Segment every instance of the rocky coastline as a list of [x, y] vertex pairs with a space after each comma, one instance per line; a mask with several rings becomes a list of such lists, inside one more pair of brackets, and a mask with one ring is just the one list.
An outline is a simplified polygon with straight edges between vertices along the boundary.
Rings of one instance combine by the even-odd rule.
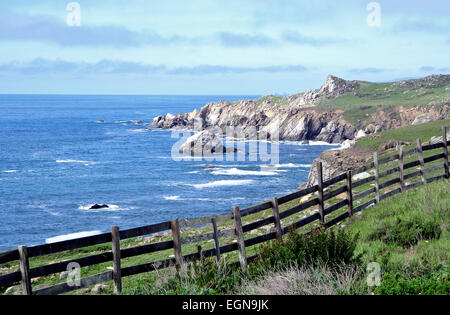
[[[278, 97], [270, 95], [257, 100], [243, 100], [235, 102], [222, 101], [215, 103], [209, 103], [199, 110], [188, 113], [171, 114], [155, 117], [150, 125], [157, 128], [190, 130], [200, 132], [213, 129], [215, 134], [225, 134], [228, 126], [238, 126], [245, 136], [256, 133], [267, 135], [268, 140], [311, 141], [322, 141], [335, 144], [342, 144], [345, 149], [327, 151], [315, 160], [306, 185], [311, 186], [316, 181], [314, 169], [318, 162], [322, 162], [325, 170], [324, 176], [325, 180], [347, 170], [356, 168], [364, 164], [372, 155], [372, 151], [352, 147], [356, 140], [387, 130], [450, 118], [450, 104], [447, 97], [443, 102], [437, 103], [433, 101], [426, 105], [404, 105], [400, 103], [395, 106], [380, 106], [364, 116], [364, 121], [351, 122], [346, 119], [342, 108], [330, 109], [326, 110], [319, 105], [324, 101], [336, 100], [341, 97], [351, 95], [359, 95], [362, 81], [349, 81], [330, 75], [319, 89], [284, 97]], [[394, 83], [382, 92], [389, 96], [393, 89], [401, 89], [405, 95], [415, 88], [419, 93], [423, 89], [443, 88], [450, 83], [450, 75], [434, 75], [419, 79], [399, 81]], [[191, 138], [191, 143], [184, 145], [185, 153], [190, 152], [195, 145]], [[375, 94], [373, 97], [383, 99], [384, 95]], [[363, 105], [359, 110], [363, 111], [368, 109]], [[208, 138], [214, 138], [209, 132]], [[426, 95], [426, 91], [419, 95]]]

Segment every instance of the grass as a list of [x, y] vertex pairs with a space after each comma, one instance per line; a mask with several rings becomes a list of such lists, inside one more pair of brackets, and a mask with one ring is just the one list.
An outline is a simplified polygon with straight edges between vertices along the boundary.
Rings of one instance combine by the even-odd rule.
[[[212, 258], [190, 266], [189, 277], [180, 277], [174, 268], [123, 278], [124, 294], [270, 294], [274, 293], [299, 294], [427, 294], [450, 293], [448, 285], [448, 264], [450, 249], [449, 221], [450, 215], [450, 194], [448, 181], [442, 180], [391, 198], [377, 206], [366, 210], [360, 215], [356, 215], [334, 230], [334, 234], [325, 231], [306, 240], [301, 235], [312, 226], [301, 229], [281, 245], [275, 241], [247, 249], [248, 256], [259, 252], [261, 259], [250, 265], [250, 272], [245, 274], [237, 267], [229, 268], [224, 265], [218, 267]], [[58, 260], [79, 257], [111, 249], [101, 245], [88, 248], [32, 259], [32, 267]], [[365, 267], [371, 262], [378, 262], [381, 266], [383, 278], [381, 287], [370, 288], [365, 284], [366, 276]], [[134, 257], [123, 261], [124, 266], [137, 264], [166, 258], [173, 252], [169, 250], [164, 252]], [[111, 263], [104, 264], [82, 269], [82, 276], [103, 272]], [[48, 277], [41, 277], [35, 284], [55, 284], [60, 282], [58, 274]], [[122, 242], [123, 247], [139, 245], [140, 240], [134, 239]], [[183, 246], [183, 253], [195, 252], [196, 244]], [[226, 256], [225, 262], [237, 261], [237, 254]], [[246, 221], [260, 219], [262, 213], [256, 215], [245, 217]], [[112, 294], [112, 283], [108, 283], [111, 288], [103, 293]]]
[[346, 228], [355, 233], [359, 232], [361, 237], [356, 252], [363, 254], [365, 263], [376, 262], [381, 264], [388, 270], [400, 271], [409, 266], [420, 266], [426, 269], [439, 265], [448, 265], [450, 256], [450, 234], [449, 230], [450, 218], [450, 187], [448, 181], [444, 180], [439, 182], [428, 184], [418, 189], [397, 195], [381, 203], [376, 207], [366, 211], [360, 216], [354, 216], [349, 222]]
[[434, 88], [422, 88], [410, 89], [406, 87], [401, 87], [395, 83], [375, 83], [360, 81], [360, 88], [354, 92], [347, 93], [335, 99], [322, 99], [317, 109], [330, 110], [335, 110], [337, 109], [344, 110], [344, 117], [347, 121], [356, 125], [361, 125], [363, 121], [367, 119], [369, 115], [378, 111], [400, 106], [409, 107], [419, 105], [427, 105], [433, 102], [438, 106], [450, 102], [450, 84]]
[[416, 144], [416, 139], [420, 138], [423, 143], [430, 140], [431, 137], [438, 135], [442, 135], [442, 126], [447, 126], [447, 130], [450, 131], [450, 119], [445, 120], [437, 121], [424, 124], [416, 125], [412, 126], [408, 126], [401, 128], [390, 130], [384, 131], [373, 136], [371, 136], [361, 139], [356, 142], [356, 147], [377, 149], [381, 145], [390, 141], [401, 141], [410, 142], [414, 147]]
[[[165, 275], [154, 282], [142, 282], [127, 292], [134, 294], [276, 294], [296, 294], [300, 295], [315, 294], [450, 294], [449, 271], [450, 236], [449, 232], [450, 214], [450, 191], [448, 181], [442, 180], [396, 196], [353, 217], [339, 227], [318, 233], [305, 239], [300, 232], [293, 233], [282, 243], [275, 241], [269, 242], [258, 248], [260, 259], [251, 264], [248, 273], [243, 273], [237, 268], [217, 267], [212, 259], [192, 266], [188, 277], [180, 277], [174, 273]], [[381, 267], [381, 285], [373, 287], [367, 285], [368, 272], [366, 270], [368, 263], [378, 262]]]
[[[276, 281], [296, 270], [301, 273], [308, 269], [312, 274], [308, 281], [320, 284], [313, 275], [319, 270], [326, 268], [341, 293], [384, 293], [393, 294], [419, 292], [437, 293], [446, 290], [446, 286], [435, 288], [443, 283], [435, 279], [448, 279], [448, 256], [450, 244], [448, 231], [450, 202], [448, 181], [440, 181], [389, 199], [342, 224], [352, 233], [360, 232], [361, 236], [354, 254], [362, 257], [362, 266], [374, 261], [380, 263], [385, 273], [384, 283], [392, 285], [369, 291], [362, 277], [365, 271], [353, 263], [347, 263], [346, 268], [338, 270], [327, 265], [327, 261], [322, 261], [319, 266], [314, 266], [311, 261], [263, 267], [264, 273], [255, 278], [245, 278], [235, 270], [225, 270], [218, 274], [211, 267], [208, 272], [225, 283], [220, 292], [243, 292], [240, 281], [255, 282], [255, 289], [262, 278], [271, 277]], [[149, 273], [123, 278], [124, 294], [175, 294], [179, 293], [218, 294], [216, 289], [202, 289], [197, 284], [196, 291], [190, 286], [195, 279], [179, 279], [175, 281], [176, 270], [171, 268], [157, 272]], [[357, 142], [357, 146], [376, 148], [384, 141], [395, 140], [414, 142], [416, 138], [421, 138], [424, 143], [432, 136], [440, 135], [442, 125], [450, 125], [450, 120], [446, 120], [379, 133], [379, 138], [365, 138]], [[84, 257], [111, 250], [109, 243], [30, 259], [31, 268], [61, 261]], [[122, 259], [122, 267], [131, 266], [170, 258], [173, 254], [173, 249], [160, 252]], [[107, 271], [113, 264], [109, 262], [81, 269], [82, 278], [88, 276]], [[317, 211], [317, 207], [313, 207], [283, 220], [282, 227], [287, 226]], [[214, 243], [210, 241], [183, 245], [183, 254], [195, 253], [199, 244], [203, 250], [213, 248]], [[33, 286], [42, 284], [53, 285], [61, 282], [58, 274], [34, 279]], [[352, 270], [356, 273], [350, 289], [342, 291], [339, 279]], [[244, 224], [264, 219], [272, 215], [272, 209], [242, 218]], [[182, 230], [182, 237], [211, 232], [210, 225]], [[244, 234], [247, 239], [273, 231], [273, 225]], [[122, 241], [121, 248], [143, 245], [146, 240], [141, 238]], [[304, 198], [293, 200], [280, 206], [281, 213], [306, 201]], [[166, 234], [161, 233], [153, 237], [150, 241], [155, 242], [171, 240], [170, 233]], [[11, 262], [0, 267], [11, 272], [18, 270], [18, 262]], [[226, 262], [238, 262], [237, 251], [224, 255]], [[298, 233], [305, 233], [317, 227], [317, 222], [298, 229]], [[248, 257], [260, 252], [260, 246], [253, 246], [246, 249]], [[219, 230], [233, 228], [232, 220], [218, 224]], [[346, 197], [339, 195], [327, 201], [326, 207], [342, 200]], [[290, 288], [296, 292], [304, 292], [297, 280], [293, 279], [291, 283], [298, 283]], [[373, 187], [373, 182], [355, 189], [354, 194]], [[229, 237], [220, 239], [221, 245], [233, 243], [236, 237]], [[327, 216], [327, 221], [347, 210], [345, 207]], [[396, 161], [382, 165], [382, 171], [396, 166]], [[425, 157], [441, 152], [441, 148], [424, 152]], [[405, 163], [418, 159], [415, 154], [405, 158]], [[399, 175], [395, 173], [381, 180], [384, 182]], [[374, 197], [369, 196], [355, 203], [355, 206]], [[379, 158], [396, 153], [391, 150], [382, 154]], [[426, 167], [434, 166], [442, 161], [429, 162]], [[341, 186], [342, 182], [328, 188], [331, 190]], [[103, 293], [112, 294], [112, 282], [109, 289]], [[413, 280], [414, 288], [408, 287], [409, 280]], [[408, 180], [412, 182], [420, 180], [420, 177]], [[183, 282], [186, 286], [178, 287], [179, 281]], [[430, 177], [437, 175], [437, 172], [426, 175]], [[305, 198], [316, 198], [314, 194]], [[417, 170], [413, 168], [405, 173]], [[331, 292], [327, 288], [323, 292]], [[0, 290], [1, 295], [6, 289]]]
[[447, 179], [439, 182], [429, 184], [415, 190], [396, 196], [365, 212], [360, 216], [353, 217], [346, 226], [349, 231], [360, 233], [361, 238], [354, 253], [362, 257], [363, 265], [367, 265], [372, 262], [380, 263], [382, 275], [381, 286], [368, 291], [378, 294], [450, 294], [449, 272], [450, 244], [449, 226], [450, 222], [450, 187]]
[[[359, 89], [355, 91], [346, 93], [334, 99], [322, 98], [318, 104], [313, 107], [319, 110], [342, 110], [344, 119], [359, 128], [362, 128], [367, 125], [365, 122], [371, 115], [383, 110], [389, 119], [399, 118], [398, 107], [410, 108], [414, 106], [428, 106], [432, 104], [439, 107], [450, 102], [450, 84], [432, 88], [420, 87], [420, 85], [415, 87], [401, 86], [396, 83], [375, 83], [363, 81], [358, 81], [360, 85]], [[285, 106], [289, 105], [289, 97], [284, 97], [268, 95], [252, 101], [255, 105], [260, 105], [264, 103], [269, 103], [280, 106]], [[311, 105], [305, 105], [305, 107], [312, 107]], [[292, 96], [299, 96], [299, 94]]]

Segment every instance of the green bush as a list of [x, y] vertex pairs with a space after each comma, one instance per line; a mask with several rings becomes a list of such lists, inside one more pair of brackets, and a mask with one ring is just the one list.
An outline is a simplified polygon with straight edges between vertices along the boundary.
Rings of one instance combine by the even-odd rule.
[[343, 264], [358, 263], [359, 257], [355, 257], [354, 253], [359, 235], [353, 236], [345, 230], [337, 229], [323, 230], [319, 229], [306, 236], [298, 233], [292, 230], [283, 242], [275, 241], [270, 242], [261, 246], [259, 250], [259, 258], [250, 267], [250, 273], [257, 273], [261, 271], [287, 268], [293, 265], [302, 266], [314, 266], [328, 264]]
[[426, 279], [422, 278], [415, 278], [408, 280], [404, 278], [397, 275], [387, 274], [382, 277], [381, 285], [375, 289], [374, 293], [382, 295], [446, 295], [450, 294], [450, 282], [446, 279], [442, 279], [430, 278]]
[[227, 266], [226, 262], [220, 263], [218, 264], [215, 259], [209, 258], [194, 262], [188, 265], [187, 275], [185, 276], [189, 282], [200, 288], [208, 288], [212, 294], [216, 294], [231, 292], [236, 284], [238, 284], [241, 278], [241, 270], [237, 267]]
[[416, 216], [417, 217], [408, 218], [403, 220], [399, 218], [394, 221], [384, 224], [380, 227], [376, 228], [373, 232], [367, 235], [366, 240], [380, 240], [386, 243], [393, 243], [404, 247], [408, 247], [416, 244], [421, 240], [439, 239], [442, 231], [438, 222], [431, 220], [425, 220]]
[[151, 292], [146, 292], [141, 294], [166, 295], [176, 294], [187, 295], [215, 295], [233, 292], [235, 285], [238, 285], [243, 277], [242, 273], [238, 267], [227, 266], [226, 262], [218, 264], [215, 259], [207, 258], [187, 264], [185, 274], [181, 273], [178, 267], [176, 273], [166, 278], [163, 282], [152, 287]]

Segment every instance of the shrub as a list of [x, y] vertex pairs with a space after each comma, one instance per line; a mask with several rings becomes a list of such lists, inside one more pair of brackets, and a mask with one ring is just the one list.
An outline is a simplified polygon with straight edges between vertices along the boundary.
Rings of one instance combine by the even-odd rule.
[[306, 236], [291, 230], [287, 237], [283, 242], [273, 241], [263, 245], [259, 249], [259, 259], [254, 262], [250, 267], [250, 273], [257, 273], [261, 271], [288, 268], [293, 265], [300, 266], [310, 265], [313, 266], [327, 264], [345, 264], [354, 263], [359, 261], [359, 257], [355, 257], [354, 253], [359, 235], [352, 236], [350, 233], [341, 229], [334, 230], [334, 229], [325, 230], [319, 229]]
[[419, 240], [424, 240], [439, 239], [441, 233], [441, 229], [439, 223], [433, 220], [425, 220], [416, 216], [415, 217], [404, 219], [397, 218], [397, 220], [381, 226], [377, 228], [371, 233], [367, 235], [366, 240], [381, 240], [386, 243], [393, 243], [405, 247], [411, 246], [417, 244]]
[[213, 295], [233, 292], [235, 285], [238, 285], [243, 277], [242, 273], [238, 267], [228, 266], [224, 259], [219, 265], [214, 258], [204, 258], [199, 261], [195, 261], [186, 265], [186, 270], [184, 274], [180, 272], [178, 267], [169, 274], [156, 277], [160, 280], [149, 288], [149, 286], [144, 286], [149, 289], [144, 291], [140, 290], [138, 291], [134, 290], [133, 294], [171, 295], [169, 294], [196, 295]]
[[409, 280], [409, 281], [404, 278], [397, 276], [399, 275], [385, 274], [382, 279], [381, 285], [375, 289], [374, 293], [384, 295], [446, 295], [450, 294], [450, 283], [449, 281], [432, 278], [425, 279], [423, 278], [414, 278]]
[[269, 271], [264, 275], [255, 280], [248, 281], [244, 281], [238, 290], [238, 294], [259, 295], [325, 295], [350, 294], [353, 282], [360, 277], [361, 272], [359, 266], [350, 265], [330, 267], [325, 265], [318, 265], [316, 266], [291, 267], [284, 270], [274, 271]]
[[[215, 259], [209, 258], [194, 262], [188, 265], [187, 272], [185, 276], [187, 281], [199, 288], [205, 288], [209, 289], [211, 293], [218, 294], [232, 291], [235, 285], [239, 283], [241, 274], [240, 269], [236, 267], [228, 266], [225, 260], [218, 264]], [[177, 275], [179, 278], [184, 276]]]

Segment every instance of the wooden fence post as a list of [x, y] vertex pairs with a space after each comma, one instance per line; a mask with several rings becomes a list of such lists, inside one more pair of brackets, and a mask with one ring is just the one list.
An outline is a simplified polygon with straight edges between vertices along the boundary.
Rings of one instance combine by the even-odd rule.
[[239, 207], [235, 206], [233, 208], [233, 215], [234, 219], [235, 231], [237, 239], [237, 243], [239, 252], [239, 257], [241, 268], [244, 272], [247, 271], [247, 266], [248, 268], [246, 253], [244, 237], [242, 226], [241, 216]]
[[112, 240], [113, 267], [114, 292], [116, 294], [120, 294], [122, 291], [121, 267], [121, 257], [120, 242], [120, 238], [119, 227], [117, 226], [112, 226], [111, 230]]
[[317, 167], [318, 179], [318, 193], [319, 207], [320, 223], [322, 226], [325, 222], [324, 208], [323, 191], [323, 175], [322, 162], [319, 162]]
[[347, 192], [348, 208], [348, 212], [350, 217], [352, 216], [353, 212], [353, 203], [352, 184], [352, 171], [350, 170], [346, 172], [347, 188]]
[[418, 156], [420, 164], [420, 170], [422, 183], [425, 185], [427, 182], [425, 174], [425, 170], [424, 159], [423, 155], [422, 144], [420, 138], [418, 138], [417, 141], [417, 148]]
[[374, 152], [374, 158], [375, 176], [375, 188], [376, 196], [375, 198], [376, 204], [379, 204], [380, 200], [379, 183], [379, 169], [378, 156], [378, 152]]
[[403, 145], [400, 145], [398, 149], [398, 153], [399, 157], [398, 160], [399, 172], [399, 176], [401, 192], [402, 194], [405, 190], [404, 176], [403, 149]]
[[182, 248], [179, 221], [180, 220], [176, 219], [171, 221], [171, 228], [172, 236], [173, 240], [174, 252], [176, 263], [180, 268], [180, 272], [184, 275], [184, 265], [182, 253]]
[[218, 236], [217, 223], [215, 218], [212, 218], [211, 220], [213, 228], [214, 241], [215, 245], [215, 250], [216, 258], [217, 262], [220, 262], [220, 245]]
[[444, 153], [444, 159], [445, 177], [447, 179], [449, 179], [449, 165], [448, 156], [447, 137], [447, 129], [444, 125], [442, 128], [443, 135]]
[[277, 198], [273, 198], [272, 201], [272, 211], [274, 218], [274, 223], [275, 227], [276, 235], [277, 240], [282, 241], [282, 232], [280, 218], [279, 211], [278, 200]]
[[202, 260], [201, 259], [203, 258], [202, 247], [203, 246], [199, 245], [197, 247], [197, 251], [198, 259]]
[[25, 246], [19, 246], [18, 249], [20, 260], [20, 269], [22, 281], [22, 291], [23, 295], [32, 295], [32, 291], [31, 280], [29, 274], [29, 261], [27, 247]]

